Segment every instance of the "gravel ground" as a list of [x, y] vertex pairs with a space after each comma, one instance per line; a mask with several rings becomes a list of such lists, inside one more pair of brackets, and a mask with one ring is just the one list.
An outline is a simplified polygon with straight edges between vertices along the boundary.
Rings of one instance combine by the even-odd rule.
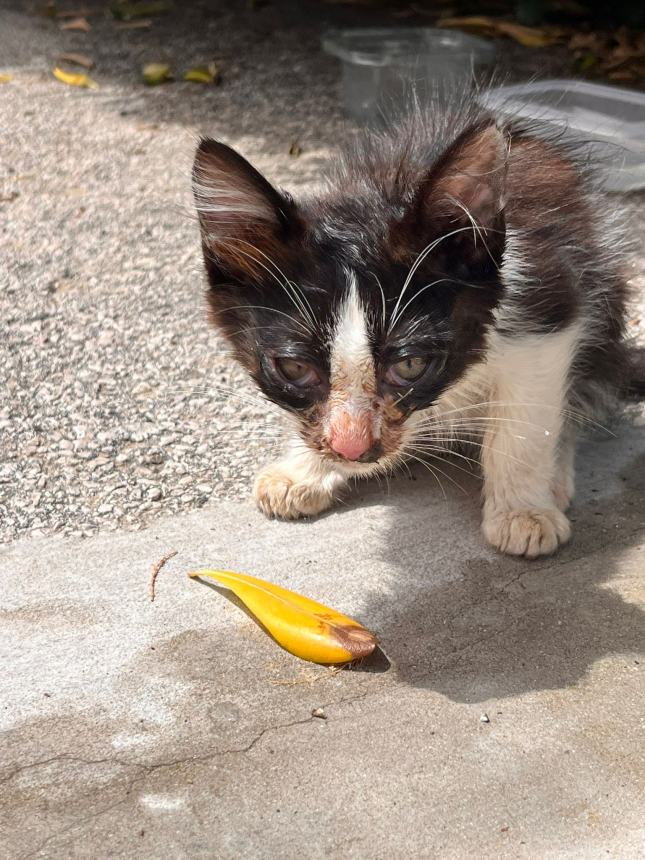
[[[319, 48], [320, 33], [327, 24], [353, 23], [360, 11], [315, 3], [279, 3], [232, 13], [228, 3], [195, 4], [155, 23], [150, 30], [119, 30], [100, 3], [89, 4], [90, 33], [61, 32], [58, 22], [33, 13], [34, 4], [0, 3], [0, 71], [14, 77], [0, 88], [0, 332], [0, 542], [27, 533], [88, 535], [99, 529], [140, 528], [153, 516], [203, 506], [211, 496], [244, 496], [259, 462], [269, 458], [281, 435], [281, 417], [259, 400], [206, 322], [196, 226], [190, 213], [189, 174], [195, 139], [201, 131], [234, 143], [276, 182], [296, 190], [312, 187], [338, 140], [354, 132], [342, 119], [337, 97], [338, 68]], [[179, 69], [214, 59], [222, 66], [223, 84], [211, 89], [181, 82], [149, 90], [138, 81], [143, 62], [170, 61]], [[96, 60], [97, 91], [72, 89], [54, 81], [50, 72], [60, 51], [86, 52]], [[505, 60], [516, 75], [561, 68], [562, 56], [511, 48]], [[631, 205], [643, 221], [645, 197], [632, 194]], [[362, 24], [388, 20], [387, 14], [362, 12]], [[642, 331], [645, 313], [634, 310], [633, 332]], [[298, 159], [288, 154], [294, 140], [303, 148]]]

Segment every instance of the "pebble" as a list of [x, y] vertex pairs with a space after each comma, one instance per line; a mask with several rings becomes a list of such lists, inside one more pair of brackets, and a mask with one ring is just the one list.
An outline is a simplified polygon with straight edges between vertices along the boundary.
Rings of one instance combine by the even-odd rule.
[[480, 716], [480, 722], [485, 723], [490, 723], [490, 719], [486, 713], [482, 713]]
[[146, 495], [149, 501], [157, 501], [161, 499], [163, 494], [161, 488], [157, 487], [152, 487], [148, 489]]
[[165, 456], [162, 450], [154, 449], [149, 451], [145, 459], [146, 464], [158, 465], [164, 462]]

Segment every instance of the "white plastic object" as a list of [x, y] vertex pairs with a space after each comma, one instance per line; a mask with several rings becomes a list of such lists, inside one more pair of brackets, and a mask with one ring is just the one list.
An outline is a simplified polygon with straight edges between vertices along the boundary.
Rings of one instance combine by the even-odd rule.
[[533, 121], [552, 129], [561, 129], [564, 138], [575, 139], [588, 143], [592, 155], [597, 157], [606, 189], [612, 191], [630, 191], [645, 187], [645, 94], [631, 90], [579, 80], [554, 79], [530, 83], [504, 86], [484, 91], [479, 98], [484, 106], [510, 117]]
[[421, 103], [429, 99], [445, 96], [453, 87], [461, 89], [470, 85], [474, 79], [474, 72], [491, 63], [495, 56], [495, 47], [485, 40], [457, 31], [445, 29], [403, 27], [399, 28], [362, 28], [327, 31], [322, 41], [324, 50], [342, 60], [342, 90], [344, 109], [354, 118], [363, 122], [378, 121], [381, 114], [390, 115], [406, 112], [413, 99]]

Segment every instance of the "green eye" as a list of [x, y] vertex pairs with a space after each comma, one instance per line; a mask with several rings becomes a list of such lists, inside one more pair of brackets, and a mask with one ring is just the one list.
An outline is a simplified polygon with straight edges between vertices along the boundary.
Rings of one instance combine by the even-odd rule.
[[428, 367], [429, 363], [426, 358], [419, 356], [410, 356], [390, 366], [387, 370], [385, 376], [387, 382], [394, 385], [404, 385], [407, 383], [415, 381], [423, 375]]

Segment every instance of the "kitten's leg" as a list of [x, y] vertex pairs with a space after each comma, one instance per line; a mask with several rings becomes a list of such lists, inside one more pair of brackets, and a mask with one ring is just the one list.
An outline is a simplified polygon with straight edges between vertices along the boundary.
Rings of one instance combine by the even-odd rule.
[[253, 491], [254, 498], [260, 510], [268, 516], [286, 519], [295, 519], [318, 514], [332, 506], [339, 492], [346, 483], [346, 478], [332, 465], [327, 463], [314, 451], [303, 445], [295, 445], [290, 453], [282, 459], [264, 468], [257, 476]]
[[560, 510], [564, 512], [568, 509], [574, 496], [575, 486], [575, 456], [576, 440], [575, 431], [570, 426], [564, 428], [561, 433], [556, 457], [555, 474], [552, 488], [555, 503]]
[[[578, 331], [573, 327], [560, 333], [522, 338], [515, 341], [501, 339], [494, 345], [491, 357], [492, 393], [487, 432], [482, 450], [484, 482], [483, 534], [494, 547], [504, 552], [531, 558], [552, 553], [571, 536], [569, 521], [559, 508], [572, 490], [572, 462], [568, 462], [568, 470], [562, 485], [557, 474], [560, 437], [564, 427], [562, 411], [565, 406], [569, 371]], [[563, 438], [562, 454], [570, 461], [570, 447]]]

